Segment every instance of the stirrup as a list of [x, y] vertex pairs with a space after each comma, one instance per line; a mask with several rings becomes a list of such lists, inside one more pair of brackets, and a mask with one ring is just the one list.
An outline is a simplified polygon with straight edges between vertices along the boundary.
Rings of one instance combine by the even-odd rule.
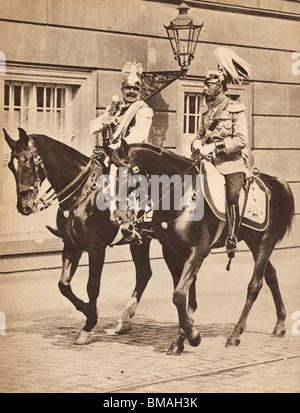
[[225, 244], [227, 252], [228, 255], [233, 253], [237, 251], [238, 250], [237, 243], [237, 239], [235, 235], [231, 235], [227, 237], [226, 240]]

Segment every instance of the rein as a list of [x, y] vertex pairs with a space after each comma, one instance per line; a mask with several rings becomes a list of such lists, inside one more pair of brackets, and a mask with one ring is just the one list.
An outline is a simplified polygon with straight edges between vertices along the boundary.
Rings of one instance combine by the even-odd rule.
[[[93, 179], [92, 185], [86, 190], [82, 197], [80, 197], [70, 206], [68, 210], [63, 210], [61, 205], [73, 196], [76, 192], [88, 179], [92, 174], [92, 167], [93, 161], [91, 158], [90, 160], [83, 170], [65, 187], [58, 193], [56, 194], [52, 186], [49, 187], [38, 199], [35, 206], [42, 205], [35, 211], [41, 211], [47, 208], [52, 205], [54, 201], [58, 200], [59, 207], [62, 211], [65, 217], [68, 218], [71, 210], [72, 210], [84, 199], [90, 194], [92, 190], [96, 189], [97, 185], [96, 179]], [[63, 199], [59, 199], [67, 193], [74, 185], [76, 185], [75, 189], [74, 189], [67, 195]], [[47, 196], [47, 198], [44, 197]]]

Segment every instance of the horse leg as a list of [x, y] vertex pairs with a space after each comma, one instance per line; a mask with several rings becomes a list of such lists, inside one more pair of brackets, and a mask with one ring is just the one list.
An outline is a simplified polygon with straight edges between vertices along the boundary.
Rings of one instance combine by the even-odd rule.
[[[175, 289], [178, 283], [183, 270], [185, 259], [179, 254], [176, 255], [174, 251], [170, 249], [168, 244], [168, 246], [163, 246], [163, 253], [164, 259], [172, 276], [174, 289]], [[186, 336], [183, 330], [182, 331], [179, 326], [178, 335], [175, 341], [171, 343], [170, 347], [167, 351], [167, 354], [176, 354], [180, 355], [184, 349], [184, 343]]]
[[[175, 341], [171, 343], [171, 344], [168, 349], [166, 354], [171, 355], [179, 355], [183, 352], [184, 348], [184, 342], [187, 337], [187, 336], [184, 330], [179, 326], [178, 333], [178, 335]], [[196, 281], [196, 277], [192, 282], [192, 283], [189, 290], [189, 297], [187, 309], [187, 313], [191, 323], [193, 325], [194, 321], [193, 319], [193, 315], [197, 308], [196, 295], [196, 291], [195, 287]], [[194, 345], [198, 345], [197, 341]], [[201, 341], [201, 336], [200, 339]]]
[[286, 316], [286, 311], [281, 295], [275, 269], [272, 265], [270, 261], [268, 261], [265, 273], [265, 278], [266, 282], [270, 289], [272, 294], [276, 309], [277, 318], [277, 322], [274, 329], [272, 333], [272, 337], [280, 337], [284, 336], [286, 332], [284, 324]]
[[58, 285], [60, 292], [74, 305], [77, 310], [82, 311], [84, 306], [84, 302], [77, 297], [73, 292], [71, 288], [71, 281], [74, 274], [78, 266], [79, 261], [82, 254], [82, 251], [72, 249], [65, 246], [62, 255], [62, 259], [63, 263], [62, 268], [62, 273]]
[[[238, 322], [235, 327], [231, 335], [227, 341], [225, 346], [235, 346], [239, 345], [240, 341], [240, 336], [245, 329], [248, 316], [255, 301], [262, 287], [263, 283], [263, 279], [267, 266], [269, 259], [274, 247], [273, 243], [274, 242], [270, 243], [270, 236], [267, 234], [265, 234], [262, 239], [258, 248], [255, 248], [253, 254], [255, 261], [255, 265], [253, 275], [248, 286], [246, 302]], [[249, 246], [252, 244], [245, 240]]]
[[118, 334], [123, 334], [129, 331], [132, 327], [131, 318], [135, 315], [136, 309], [144, 291], [152, 275], [150, 264], [150, 259], [149, 255], [150, 245], [151, 239], [145, 239], [141, 245], [134, 244], [130, 244], [130, 249], [135, 266], [136, 274], [136, 284], [132, 295], [125, 307], [124, 311], [122, 315], [117, 322], [115, 332]]
[[89, 344], [92, 340], [92, 331], [97, 323], [98, 316], [97, 311], [97, 299], [99, 295], [100, 289], [100, 284], [101, 274], [104, 262], [105, 254], [105, 247], [96, 245], [92, 248], [91, 248], [88, 254], [89, 258], [89, 276], [87, 286], [87, 291], [89, 302], [84, 304], [84, 311], [83, 311], [86, 316], [86, 321], [85, 325], [79, 334], [74, 343], [74, 344], [78, 345], [82, 345]]
[[196, 299], [196, 283], [197, 277], [195, 276], [189, 289], [188, 303], [187, 310], [189, 316], [192, 321], [193, 322], [194, 322], [193, 317], [193, 315], [198, 307]]
[[[197, 244], [199, 245], [191, 247], [191, 253], [184, 265], [181, 277], [174, 291], [173, 298], [173, 302], [177, 308], [179, 320], [179, 336], [176, 343], [183, 341], [183, 337], [188, 339], [191, 346], [198, 346], [201, 341], [201, 336], [197, 329], [193, 328], [194, 321], [192, 316], [196, 308], [195, 292], [195, 286], [192, 285], [195, 281], [197, 272], [198, 272], [203, 261], [209, 253], [208, 243], [203, 249], [203, 245]], [[174, 343], [172, 343], [167, 352], [167, 354], [178, 354], [180, 349], [174, 347]], [[187, 306], [187, 297], [189, 294], [189, 306]]]

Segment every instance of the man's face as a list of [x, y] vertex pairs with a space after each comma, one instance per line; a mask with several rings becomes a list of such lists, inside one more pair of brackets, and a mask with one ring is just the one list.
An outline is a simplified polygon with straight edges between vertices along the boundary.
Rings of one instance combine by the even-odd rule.
[[208, 80], [209, 81], [205, 81], [204, 84], [203, 92], [208, 99], [210, 99], [214, 98], [218, 94], [221, 89], [221, 86], [219, 81], [215, 82], [211, 82]]
[[140, 97], [141, 90], [140, 89], [138, 86], [123, 86], [122, 89], [123, 99], [125, 103], [133, 103], [139, 99]]

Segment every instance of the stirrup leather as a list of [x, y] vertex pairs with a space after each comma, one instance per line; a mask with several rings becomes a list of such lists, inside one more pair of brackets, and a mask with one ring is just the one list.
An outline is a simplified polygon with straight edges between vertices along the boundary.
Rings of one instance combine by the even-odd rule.
[[238, 243], [236, 234], [237, 230], [236, 227], [237, 221], [237, 217], [236, 208], [233, 204], [228, 210], [228, 218], [229, 234], [226, 239], [225, 244], [227, 252], [228, 255], [232, 255], [232, 257], [234, 256], [234, 252], [237, 251], [237, 243]]

